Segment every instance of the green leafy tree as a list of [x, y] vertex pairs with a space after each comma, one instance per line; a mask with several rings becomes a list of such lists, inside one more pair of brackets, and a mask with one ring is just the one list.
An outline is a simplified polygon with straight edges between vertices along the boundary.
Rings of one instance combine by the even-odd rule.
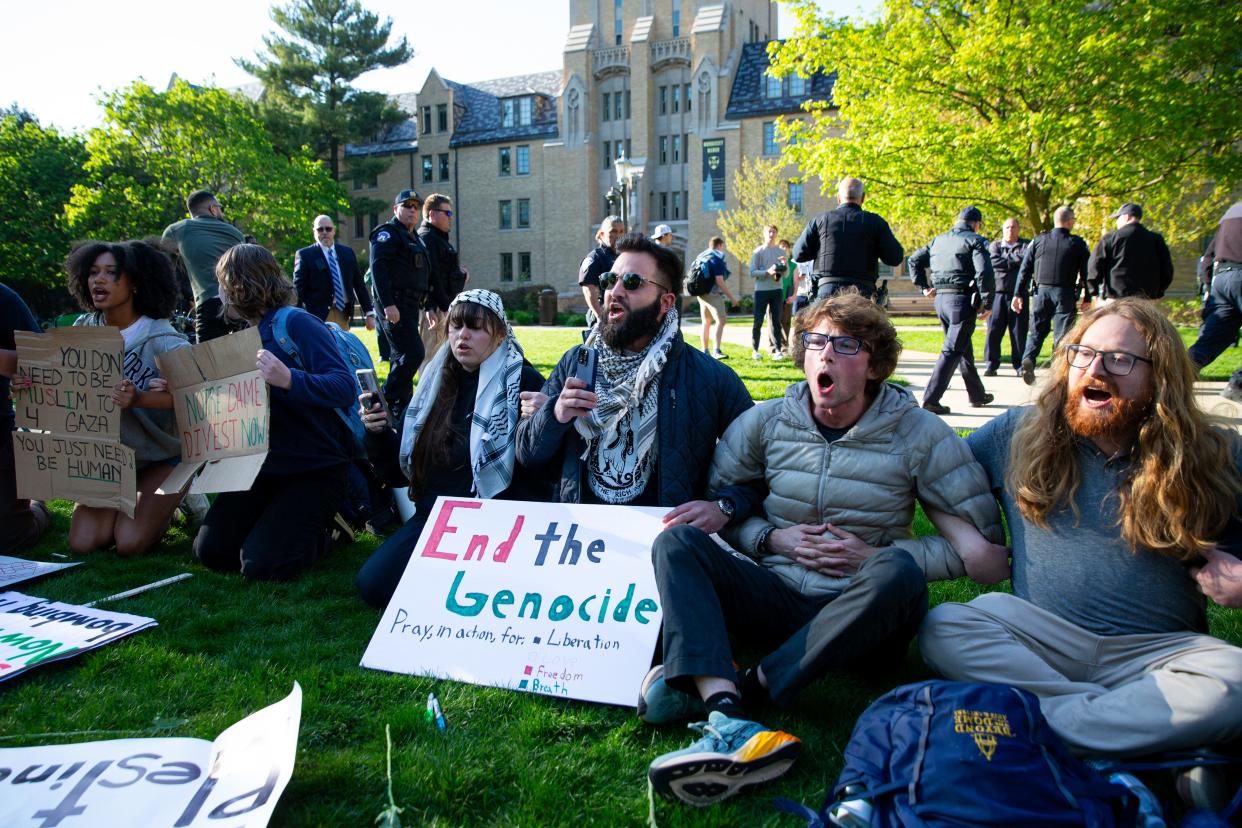
[[348, 203], [325, 167], [307, 152], [287, 156], [277, 152], [252, 103], [223, 89], [195, 87], [179, 80], [166, 92], [157, 92], [142, 82], [103, 96], [104, 122], [86, 137], [86, 182], [75, 185], [65, 212], [75, 235], [115, 239], [158, 235], [167, 225], [186, 216], [184, 199], [193, 190], [206, 189], [216, 192], [230, 220], [279, 253], [286, 254], [304, 242], [312, 215], [344, 211]]
[[[414, 56], [405, 38], [389, 47], [392, 22], [365, 10], [357, 0], [295, 0], [286, 6], [272, 6], [271, 17], [287, 36], [275, 33], [264, 36], [265, 52], [258, 53], [255, 60], [238, 59], [236, 64], [263, 82], [269, 121], [284, 121], [281, 131], [288, 140], [307, 141], [328, 164], [334, 178], [341, 179], [339, 156], [344, 143], [369, 141], [409, 117], [384, 94], [359, 90], [350, 84], [370, 70], [400, 66]], [[373, 162], [363, 173], [369, 175], [375, 173]]]
[[62, 136], [54, 128], [43, 127], [29, 114], [13, 105], [0, 113], [0, 224], [5, 230], [0, 236], [0, 279], [12, 285], [41, 313], [50, 313], [63, 297], [61, 267], [72, 236], [62, 211], [72, 188], [85, 177], [82, 168], [86, 155], [81, 139], [73, 135]]
[[1079, 204], [1080, 217], [1097, 220], [1123, 200], [1145, 202], [1155, 224], [1177, 241], [1196, 237], [1216, 219], [1242, 176], [1242, 67], [1236, 43], [1242, 20], [1238, 5], [1210, 0], [1128, 0], [1121, 2], [1033, 0], [885, 0], [879, 20], [861, 22], [821, 17], [812, 0], [793, 0], [798, 23], [794, 37], [770, 48], [775, 73], [838, 72], [832, 101], [807, 104], [816, 117], [806, 126], [786, 125], [782, 134], [799, 138], [785, 153], [806, 173], [830, 182], [848, 174], [863, 176], [874, 195], [869, 200], [905, 230], [942, 228], [963, 204], [977, 203], [989, 218], [1012, 213], [1037, 231], [1051, 227], [1051, 213], [1061, 204]]
[[742, 264], [742, 271], [746, 273], [751, 251], [763, 241], [763, 227], [774, 224], [778, 229], [778, 238], [787, 238], [792, 242], [800, 233], [805, 222], [788, 203], [788, 184], [790, 179], [788, 164], [780, 159], [743, 159], [734, 175], [733, 192], [738, 206], [720, 213], [717, 220], [717, 227], [726, 244], [726, 248]]

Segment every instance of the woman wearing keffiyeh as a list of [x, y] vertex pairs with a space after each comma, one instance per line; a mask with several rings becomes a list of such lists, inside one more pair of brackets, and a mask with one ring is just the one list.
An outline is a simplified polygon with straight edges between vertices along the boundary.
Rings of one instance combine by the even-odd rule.
[[[406, 409], [400, 438], [388, 424], [386, 416], [378, 406], [363, 415], [368, 431], [368, 454], [379, 475], [392, 485], [408, 484], [416, 509], [414, 517], [379, 547], [359, 572], [356, 582], [364, 601], [384, 608], [394, 591], [437, 496], [541, 500], [546, 492], [515, 467], [514, 439], [523, 395], [539, 392], [544, 378], [527, 362], [506, 318], [500, 296], [488, 290], [470, 290], [457, 295], [447, 314], [447, 340], [423, 367], [414, 396]], [[393, 455], [399, 456], [399, 472], [391, 467]]]

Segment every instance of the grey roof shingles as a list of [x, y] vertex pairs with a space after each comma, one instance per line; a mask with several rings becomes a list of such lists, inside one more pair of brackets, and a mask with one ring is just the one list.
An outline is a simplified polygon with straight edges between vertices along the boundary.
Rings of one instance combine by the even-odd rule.
[[[831, 102], [833, 88], [837, 76], [835, 72], [828, 74], [817, 73], [810, 78], [808, 94], [802, 96], [766, 97], [767, 68], [770, 64], [767, 52], [768, 41], [744, 44], [726, 111], [726, 118], [733, 120], [756, 116], [798, 113], [804, 100], [825, 100]], [[788, 89], [787, 81], [783, 88]]]

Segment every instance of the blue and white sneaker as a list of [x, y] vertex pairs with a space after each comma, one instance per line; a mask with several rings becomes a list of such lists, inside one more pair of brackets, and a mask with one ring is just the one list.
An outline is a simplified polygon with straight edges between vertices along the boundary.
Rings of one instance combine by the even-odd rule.
[[695, 695], [672, 688], [664, 681], [664, 665], [660, 664], [651, 668], [642, 683], [637, 708], [639, 718], [646, 723], [657, 725], [702, 718], [706, 712], [702, 699]]
[[702, 734], [702, 738], [686, 748], [659, 756], [650, 765], [648, 775], [654, 790], [667, 798], [675, 798], [687, 804], [702, 807], [722, 801], [750, 786], [774, 780], [784, 775], [792, 766], [800, 751], [800, 739], [780, 731], [773, 731], [756, 722], [730, 718], [718, 711], [712, 711], [707, 721], [688, 725]]

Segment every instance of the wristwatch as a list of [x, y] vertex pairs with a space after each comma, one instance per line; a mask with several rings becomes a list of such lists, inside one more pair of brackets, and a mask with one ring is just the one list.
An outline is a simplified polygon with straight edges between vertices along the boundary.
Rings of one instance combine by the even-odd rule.
[[716, 505], [730, 523], [736, 514], [736, 510], [731, 500], [725, 497], [721, 497], [715, 501]]

